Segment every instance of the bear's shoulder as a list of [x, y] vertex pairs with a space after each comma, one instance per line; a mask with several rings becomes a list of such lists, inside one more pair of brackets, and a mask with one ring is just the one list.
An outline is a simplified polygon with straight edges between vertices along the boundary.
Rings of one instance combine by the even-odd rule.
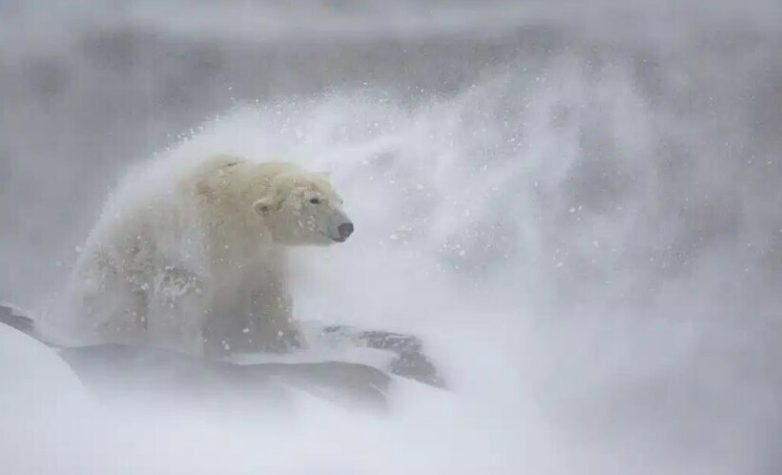
[[205, 159], [190, 171], [179, 178], [177, 189], [181, 192], [211, 201], [218, 194], [231, 182], [235, 181], [235, 176], [247, 175], [248, 161], [242, 157], [230, 155], [216, 155]]
[[243, 168], [247, 168], [248, 160], [242, 157], [232, 155], [222, 154], [209, 157], [205, 159], [196, 167], [192, 171], [185, 179], [189, 179], [195, 182], [215, 176], [223, 176], [229, 173], [233, 173]]
[[248, 159], [240, 156], [222, 154], [209, 157], [196, 167], [187, 179], [191, 182], [205, 181], [211, 179], [226, 179], [232, 176], [249, 177], [272, 177], [280, 174], [289, 173], [303, 173], [303, 170], [298, 166], [292, 163], [283, 161], [266, 161], [262, 162]]

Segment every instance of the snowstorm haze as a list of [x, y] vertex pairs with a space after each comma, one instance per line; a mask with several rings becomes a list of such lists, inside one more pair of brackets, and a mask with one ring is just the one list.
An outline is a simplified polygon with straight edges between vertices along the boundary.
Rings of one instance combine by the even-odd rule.
[[782, 472], [780, 396], [782, 373], [782, 7], [779, 2], [500, 2], [341, 1], [337, 2], [0, 1], [0, 299], [33, 309], [49, 308], [63, 286], [85, 238], [111, 191], [135, 166], [162, 159], [220, 153], [296, 161], [308, 168], [329, 171], [357, 228], [350, 241], [334, 248], [295, 250], [295, 316], [419, 334], [451, 385], [446, 392], [399, 380], [386, 415], [365, 415], [302, 399], [281, 413], [238, 405], [217, 410], [152, 404], [114, 410], [43, 383], [42, 411], [15, 406], [0, 428], [0, 468], [9, 473], [447, 473], [682, 473], [769, 474]]

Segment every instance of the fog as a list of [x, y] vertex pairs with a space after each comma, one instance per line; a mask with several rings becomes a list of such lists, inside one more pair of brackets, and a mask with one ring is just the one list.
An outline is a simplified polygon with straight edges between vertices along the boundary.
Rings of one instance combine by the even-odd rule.
[[[110, 192], [132, 168], [156, 160], [215, 152], [294, 161], [330, 173], [357, 228], [345, 245], [294, 251], [297, 317], [419, 334], [450, 385], [446, 392], [396, 378], [386, 415], [360, 413], [301, 396], [282, 409], [229, 401], [217, 408], [171, 400], [117, 405], [102, 403], [60, 384], [24, 376], [0, 385], [7, 392], [0, 463], [8, 473], [338, 473], [779, 473], [782, 463], [775, 441], [782, 437], [779, 291], [782, 285], [782, 5], [777, 2], [459, 2], [195, 2], [0, 2], [0, 299], [33, 309], [46, 307], [62, 288], [83, 242]], [[12, 397], [24, 382], [41, 398]], [[14, 352], [5, 347], [3, 366], [14, 367]]]

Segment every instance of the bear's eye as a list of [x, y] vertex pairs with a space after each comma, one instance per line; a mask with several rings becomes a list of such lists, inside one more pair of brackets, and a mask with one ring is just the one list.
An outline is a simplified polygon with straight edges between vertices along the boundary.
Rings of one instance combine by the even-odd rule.
[[322, 201], [318, 198], [313, 198], [308, 201], [312, 204], [320, 204], [321, 202]]

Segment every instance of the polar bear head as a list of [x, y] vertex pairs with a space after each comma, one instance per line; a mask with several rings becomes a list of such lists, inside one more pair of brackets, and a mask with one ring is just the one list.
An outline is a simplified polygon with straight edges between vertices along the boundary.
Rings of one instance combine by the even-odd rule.
[[278, 174], [271, 180], [263, 196], [253, 203], [253, 210], [265, 220], [273, 241], [288, 245], [327, 245], [344, 241], [353, 233], [354, 225], [342, 209], [343, 201], [333, 188], [326, 173], [312, 173], [299, 170], [289, 170]]

